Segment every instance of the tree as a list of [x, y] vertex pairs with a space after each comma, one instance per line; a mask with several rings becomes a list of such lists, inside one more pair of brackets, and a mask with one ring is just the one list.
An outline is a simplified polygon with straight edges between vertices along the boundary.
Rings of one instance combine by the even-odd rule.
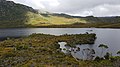
[[104, 57], [104, 58], [109, 60], [110, 58], [110, 53], [108, 51], [105, 56]]
[[120, 55], [120, 50], [116, 53], [119, 55]]
[[108, 48], [108, 46], [103, 44], [101, 44], [97, 47], [100, 47], [102, 49], [101, 52], [100, 56], [102, 57], [103, 51], [103, 50]]

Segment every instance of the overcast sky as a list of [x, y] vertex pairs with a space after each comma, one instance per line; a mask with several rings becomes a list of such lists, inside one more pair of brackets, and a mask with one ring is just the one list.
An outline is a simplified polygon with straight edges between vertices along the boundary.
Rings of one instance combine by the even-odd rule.
[[36, 9], [39, 9], [51, 12], [60, 12], [69, 14], [73, 15], [86, 16], [90, 15], [97, 16], [120, 16], [120, 0], [12, 0], [12, 1], [23, 4], [30, 6]]

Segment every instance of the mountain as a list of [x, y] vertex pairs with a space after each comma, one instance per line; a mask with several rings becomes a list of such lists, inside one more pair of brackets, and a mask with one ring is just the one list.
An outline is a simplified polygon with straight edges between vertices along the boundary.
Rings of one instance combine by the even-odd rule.
[[95, 17], [91, 16], [83, 17], [77, 16], [73, 16], [62, 13], [50, 13], [46, 11], [38, 10], [34, 9], [31, 7], [24, 5], [16, 3], [15, 3], [12, 1], [0, 0], [0, 28], [7, 28], [11, 27], [9, 28], [18, 27], [120, 27], [120, 18], [119, 16], [113, 17]]
[[26, 6], [21, 4], [17, 4], [12, 1], [0, 0], [0, 26], [1, 24], [0, 28], [1, 26], [5, 27], [4, 26], [14, 27], [16, 24], [19, 28], [20, 25], [20, 27], [25, 25], [25, 21], [26, 22], [28, 17], [26, 16], [27, 12], [37, 13], [36, 12], [38, 11], [36, 11], [31, 7]]

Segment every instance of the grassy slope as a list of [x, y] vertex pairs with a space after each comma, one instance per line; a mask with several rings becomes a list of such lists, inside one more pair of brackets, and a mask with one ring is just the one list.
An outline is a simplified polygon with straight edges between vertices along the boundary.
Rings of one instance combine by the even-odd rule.
[[78, 18], [72, 17], [68, 18], [64, 16], [59, 16], [55, 15], [47, 14], [47, 16], [44, 16], [40, 14], [37, 14], [29, 12], [28, 14], [27, 12], [27, 16], [29, 17], [28, 23], [26, 23], [33, 27], [58, 27], [59, 28], [64, 27], [64, 28], [68, 27], [69, 28], [70, 27], [75, 28], [86, 27], [90, 28], [88, 27], [97, 27], [108, 28], [106, 27], [111, 28], [119, 28], [120, 26], [119, 20], [120, 22], [119, 18], [120, 19], [119, 17], [103, 17], [105, 18], [101, 17], [90, 17]]
[[42, 26], [46, 25], [44, 26], [49, 25], [61, 25], [72, 24], [77, 22], [81, 23], [85, 23], [87, 22], [78, 18], [69, 18], [56, 16], [48, 15], [47, 17], [39, 14], [31, 13], [33, 12], [28, 12], [26, 15], [29, 17], [27, 25], [28, 24], [30, 24], [34, 26]]
[[16, 27], [120, 27], [120, 17], [91, 17], [93, 16], [85, 17], [77, 17], [64, 14], [53, 14], [55, 13], [51, 14], [45, 14], [41, 13], [39, 14], [32, 8], [31, 7], [20, 4], [17, 4], [11, 1], [3, 1], [5, 2], [0, 2], [0, 28]]

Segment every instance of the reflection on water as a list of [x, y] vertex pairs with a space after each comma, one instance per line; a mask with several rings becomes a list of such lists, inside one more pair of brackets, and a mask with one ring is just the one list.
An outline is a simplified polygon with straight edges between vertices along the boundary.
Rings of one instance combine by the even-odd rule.
[[113, 55], [117, 55], [116, 53], [119, 49], [120, 51], [120, 29], [109, 29], [95, 28], [16, 28], [12, 29], [12, 28], [10, 29], [0, 29], [0, 38], [5, 37], [16, 37], [27, 36], [33, 33], [42, 33], [47, 34], [58, 35], [67, 34], [65, 33], [70, 34], [78, 34], [87, 32], [92, 33], [96, 33], [97, 38], [94, 45], [90, 46], [88, 44], [88, 47], [93, 48], [97, 51], [95, 52], [99, 54], [101, 50], [100, 48], [97, 48], [99, 44], [105, 44], [109, 46], [109, 47], [108, 51], [112, 53]]
[[88, 60], [92, 60], [98, 55], [95, 55], [95, 53], [94, 48], [91, 47], [92, 45], [91, 46], [86, 44], [82, 45], [76, 45], [76, 47], [70, 47], [65, 45], [68, 43], [64, 42], [58, 42], [59, 46], [60, 44], [61, 51], [65, 53], [65, 54], [69, 54], [73, 56], [76, 60], [79, 59]]
[[86, 29], [84, 28], [12, 28], [8, 29], [0, 29], [0, 37], [16, 37], [23, 36], [27, 36], [33, 33], [41, 33], [48, 34], [57, 35], [68, 34], [72, 34], [85, 33], [86, 31]]
[[65, 50], [67, 50], [67, 47], [65, 45], [68, 43], [64, 42], [58, 42], [58, 43], [60, 46], [62, 52], [67, 53], [69, 53]]

